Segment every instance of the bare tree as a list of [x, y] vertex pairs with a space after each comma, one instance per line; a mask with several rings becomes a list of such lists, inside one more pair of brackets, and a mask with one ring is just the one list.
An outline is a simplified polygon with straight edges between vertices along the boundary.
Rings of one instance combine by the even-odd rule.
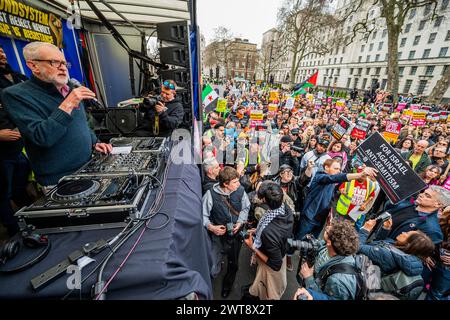
[[281, 48], [277, 43], [276, 45], [274, 39], [270, 44], [263, 47], [259, 54], [258, 65], [259, 70], [263, 73], [263, 80], [267, 82], [271, 73], [280, 66], [281, 61], [282, 57], [286, 54], [286, 47], [282, 46]]
[[331, 39], [326, 40], [321, 31], [327, 28], [337, 28], [338, 19], [333, 15], [330, 6], [331, 1], [327, 0], [285, 0], [278, 13], [279, 29], [281, 32], [281, 38], [280, 42], [284, 45], [288, 54], [292, 55], [290, 70], [290, 83], [294, 84], [300, 64], [307, 55], [316, 53], [322, 55], [328, 52], [334, 45], [335, 41]]
[[436, 84], [432, 91], [427, 100], [427, 103], [432, 104], [439, 104], [450, 85], [450, 67], [446, 65], [446, 68], [440, 79]]
[[[358, 0], [353, 2], [349, 11], [356, 12], [360, 10], [364, 10], [371, 6], [379, 9], [379, 17], [384, 18], [388, 37], [388, 49], [387, 54], [388, 58], [387, 65], [388, 72], [387, 85], [387, 90], [394, 96], [394, 102], [398, 101], [399, 78], [398, 55], [398, 42], [399, 36], [402, 31], [405, 19], [412, 9], [427, 6], [431, 7], [429, 19], [434, 19], [436, 15], [437, 0]], [[353, 33], [352, 42], [357, 33], [362, 33], [366, 39], [377, 28], [373, 18], [369, 17], [369, 10], [364, 17], [353, 26]]]
[[233, 62], [232, 47], [232, 43], [234, 36], [230, 30], [222, 26], [218, 26], [220, 27], [214, 29], [214, 36], [211, 43], [208, 47], [208, 53], [205, 57], [205, 65], [210, 66], [225, 66], [226, 74], [227, 79], [228, 77], [229, 63]]

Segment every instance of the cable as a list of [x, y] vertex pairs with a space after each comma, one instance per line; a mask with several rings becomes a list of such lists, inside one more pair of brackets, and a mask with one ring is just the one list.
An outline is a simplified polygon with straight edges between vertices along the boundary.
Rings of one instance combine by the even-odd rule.
[[145, 228], [149, 230], [158, 230], [162, 229], [168, 225], [170, 221], [170, 218], [168, 214], [159, 212], [154, 215], [155, 216], [159, 214], [164, 215], [167, 219], [163, 224], [157, 227], [152, 228], [148, 227], [148, 222], [145, 227]]

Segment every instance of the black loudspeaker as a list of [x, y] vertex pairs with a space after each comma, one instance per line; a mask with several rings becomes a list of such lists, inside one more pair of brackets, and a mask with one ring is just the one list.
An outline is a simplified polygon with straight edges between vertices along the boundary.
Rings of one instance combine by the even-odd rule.
[[113, 133], [120, 134], [125, 134], [132, 133], [136, 128], [138, 126], [140, 114], [138, 109], [134, 108], [109, 108], [106, 117], [106, 126], [109, 131]]
[[160, 72], [161, 76], [165, 81], [165, 79], [169, 79], [174, 80], [179, 87], [187, 88], [188, 87], [190, 82], [189, 75], [189, 70], [185, 68], [180, 68], [176, 69], [172, 69], [161, 71]]
[[184, 67], [189, 67], [189, 56], [185, 47], [183, 46], [169, 46], [171, 47], [167, 47], [161, 48], [159, 50], [160, 56], [160, 60], [161, 62], [166, 64]]
[[187, 26], [186, 22], [182, 21], [176, 21], [174, 22], [161, 23], [157, 24], [157, 31], [158, 39], [164, 41], [173, 42], [178, 43], [185, 44], [188, 32]]

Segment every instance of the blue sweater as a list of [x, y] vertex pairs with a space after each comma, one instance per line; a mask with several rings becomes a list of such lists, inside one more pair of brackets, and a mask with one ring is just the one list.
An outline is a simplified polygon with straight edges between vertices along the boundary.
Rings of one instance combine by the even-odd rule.
[[341, 183], [347, 181], [347, 174], [343, 173], [338, 174], [334, 175], [330, 175], [322, 171], [318, 171], [314, 176], [312, 180], [309, 188], [307, 197], [306, 197], [302, 212], [310, 221], [314, 221], [314, 217], [319, 213], [328, 208], [330, 208], [333, 197], [335, 187], [337, 183]]
[[71, 174], [77, 170], [90, 159], [93, 145], [98, 140], [88, 126], [84, 107], [81, 103], [79, 109], [74, 109], [70, 115], [58, 108], [65, 99], [53, 84], [44, 82], [33, 76], [30, 80], [5, 89], [2, 96], [4, 106], [10, 117], [19, 129], [24, 140], [26, 150], [38, 183], [44, 186], [57, 184], [59, 179], [66, 175]]

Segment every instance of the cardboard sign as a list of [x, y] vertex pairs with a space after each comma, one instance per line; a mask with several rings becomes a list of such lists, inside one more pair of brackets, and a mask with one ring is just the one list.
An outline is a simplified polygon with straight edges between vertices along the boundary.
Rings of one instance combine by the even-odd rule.
[[410, 110], [420, 110], [421, 105], [417, 104], [411, 104], [410, 106]]
[[39, 41], [53, 44], [60, 48], [63, 46], [63, 21], [52, 13], [48, 11], [42, 10], [24, 3], [16, 1], [1, 1], [0, 6], [0, 34], [7, 37], [12, 37], [17, 39], [21, 39], [29, 41]]
[[426, 122], [427, 111], [421, 110], [414, 110], [413, 112], [412, 119], [412, 123], [410, 123], [414, 126], [423, 126], [427, 123]]
[[254, 128], [264, 123], [264, 121], [262, 120], [250, 120], [250, 128]]
[[262, 110], [252, 110], [250, 114], [250, 119], [253, 120], [263, 120], [264, 115]]
[[361, 144], [356, 150], [357, 154], [363, 163], [378, 170], [377, 180], [384, 191], [393, 204], [395, 204], [402, 200], [407, 198], [427, 187], [427, 184], [421, 179], [395, 150], [378, 132], [374, 132], [370, 137]]
[[446, 122], [448, 116], [447, 113], [449, 112], [445, 111], [441, 111], [440, 114], [440, 122]]
[[356, 125], [353, 129], [351, 133], [351, 137], [364, 140], [366, 138], [367, 132], [368, 131], [371, 124], [369, 121], [362, 119], [358, 119]]
[[390, 103], [384, 103], [381, 108], [381, 110], [387, 112], [391, 112], [392, 106], [392, 104]]
[[278, 100], [279, 98], [279, 92], [277, 91], [270, 91], [270, 93], [269, 100], [271, 101]]
[[357, 104], [352, 104], [351, 109], [352, 112], [358, 112], [359, 108], [359, 105]]
[[386, 130], [383, 134], [384, 139], [390, 143], [392, 143], [390, 142], [396, 143], [400, 133], [402, 125], [398, 122], [388, 120], [390, 121], [386, 121]]
[[342, 137], [344, 135], [348, 132], [351, 127], [352, 124], [351, 121], [346, 118], [342, 116], [341, 116], [331, 130], [331, 133], [335, 139], [340, 140]]
[[332, 103], [332, 99], [333, 98], [329, 97], [327, 99], [327, 104], [331, 104]]
[[312, 94], [308, 94], [310, 93], [306, 94], [306, 97], [311, 103], [314, 99], [314, 95]]
[[294, 108], [295, 100], [294, 98], [290, 97], [286, 100], [286, 102], [285, 107], [291, 110], [292, 109]]
[[324, 98], [323, 97], [323, 92], [321, 91], [320, 90], [317, 94], [317, 98], [320, 99]]
[[268, 107], [268, 111], [271, 112], [276, 112], [278, 110], [278, 106], [275, 104], [269, 104]]
[[227, 101], [226, 99], [220, 98], [219, 98], [217, 102], [216, 111], [217, 112], [224, 112], [226, 111]]
[[442, 186], [446, 189], [450, 191], [450, 178], [449, 176]]
[[440, 112], [432, 112], [427, 115], [427, 121], [432, 123], [436, 123], [440, 121]]

